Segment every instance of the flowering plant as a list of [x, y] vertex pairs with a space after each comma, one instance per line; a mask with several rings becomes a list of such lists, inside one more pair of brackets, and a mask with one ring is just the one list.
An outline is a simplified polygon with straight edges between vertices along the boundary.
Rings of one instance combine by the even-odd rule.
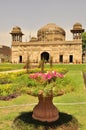
[[48, 83], [53, 82], [51, 81], [55, 81], [56, 78], [63, 78], [63, 74], [58, 73], [55, 71], [51, 71], [53, 72], [41, 73], [35, 73], [31, 75], [30, 74], [30, 78], [35, 79], [37, 81], [41, 82], [42, 81]]
[[58, 78], [63, 78], [64, 76], [64, 75], [55, 71], [50, 71], [52, 72], [42, 73], [38, 72], [40, 73], [36, 73], [29, 75], [29, 78], [33, 80], [34, 82], [30, 90], [30, 94], [35, 95], [35, 96], [41, 94], [43, 94], [43, 96], [46, 96], [51, 94], [56, 95], [58, 94], [58, 87], [56, 83], [56, 80], [60, 79]]

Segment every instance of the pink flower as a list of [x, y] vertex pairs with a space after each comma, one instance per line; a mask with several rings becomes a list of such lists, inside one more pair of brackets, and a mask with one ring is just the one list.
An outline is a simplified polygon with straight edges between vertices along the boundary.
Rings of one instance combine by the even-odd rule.
[[63, 78], [64, 77], [63, 74], [59, 73], [57, 73], [58, 78]]
[[63, 74], [58, 73], [55, 71], [51, 71], [53, 72], [41, 73], [35, 73], [30, 75], [29, 77], [36, 80], [40, 82], [45, 81], [43, 82], [49, 81], [49, 83], [52, 79], [54, 82], [55, 78], [63, 78]]

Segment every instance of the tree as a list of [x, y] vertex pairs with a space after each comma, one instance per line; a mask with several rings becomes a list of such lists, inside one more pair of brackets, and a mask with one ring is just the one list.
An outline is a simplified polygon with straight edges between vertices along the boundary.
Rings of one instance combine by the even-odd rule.
[[83, 51], [86, 51], [86, 32], [82, 33], [82, 44], [83, 42], [82, 47]]
[[27, 74], [28, 73], [30, 68], [30, 59], [28, 54], [26, 64], [25, 66]]
[[52, 68], [53, 62], [53, 57], [51, 55], [50, 59], [49, 63], [50, 61], [50, 68]]
[[42, 74], [44, 71], [44, 66], [45, 62], [44, 58], [40, 60], [42, 61], [39, 62], [39, 64], [38, 68], [42, 68], [41, 69]]

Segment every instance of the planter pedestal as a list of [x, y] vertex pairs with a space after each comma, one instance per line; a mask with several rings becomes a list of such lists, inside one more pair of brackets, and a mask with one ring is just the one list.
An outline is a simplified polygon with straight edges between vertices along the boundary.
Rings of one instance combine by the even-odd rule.
[[33, 110], [33, 114], [32, 117], [37, 120], [41, 121], [45, 122], [43, 121], [51, 122], [56, 121], [59, 117], [59, 113], [57, 109], [53, 104], [52, 99], [53, 101], [53, 95], [51, 95], [47, 97], [43, 97], [43, 95], [39, 95], [38, 97], [39, 101], [37, 105], [35, 106]]

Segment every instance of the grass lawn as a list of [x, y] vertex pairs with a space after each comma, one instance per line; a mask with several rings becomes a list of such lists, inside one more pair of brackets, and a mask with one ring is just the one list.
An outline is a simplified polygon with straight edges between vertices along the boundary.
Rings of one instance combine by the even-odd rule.
[[[59, 111], [69, 113], [67, 114], [71, 114], [78, 119], [79, 123], [80, 130], [86, 130], [86, 90], [84, 86], [83, 76], [82, 74], [82, 70], [86, 69], [86, 65], [56, 65], [53, 67], [64, 67], [68, 69], [70, 71], [67, 73], [67, 77], [71, 79], [72, 83], [73, 87], [74, 85], [75, 90], [74, 92], [68, 93], [62, 96], [56, 97], [55, 97], [53, 101], [57, 104], [55, 104], [59, 110]], [[2, 107], [4, 108], [0, 108], [0, 130], [12, 130], [11, 125], [12, 127], [12, 123], [16, 116], [18, 116], [21, 112], [25, 112], [32, 111], [32, 110], [34, 106], [33, 102], [34, 103], [36, 103], [38, 101], [37, 98], [29, 95], [22, 95], [12, 100], [6, 101], [0, 101], [0, 107]], [[79, 104], [74, 104], [74, 103], [78, 103]], [[13, 106], [11, 107], [7, 107], [8, 106]], [[29, 104], [33, 104], [33, 105], [29, 105]], [[82, 103], [85, 102], [85, 104]], [[20, 106], [17, 106], [18, 104]], [[14, 106], [15, 104], [16, 106]], [[3, 106], [7, 106], [5, 107]], [[73, 104], [70, 104], [71, 103]], [[83, 104], [80, 104], [81, 103]], [[23, 105], [24, 104], [26, 105]]]
[[19, 69], [23, 69], [24, 65], [25, 64], [17, 64], [5, 63], [0, 63], [0, 73], [1, 71], [14, 70]]

